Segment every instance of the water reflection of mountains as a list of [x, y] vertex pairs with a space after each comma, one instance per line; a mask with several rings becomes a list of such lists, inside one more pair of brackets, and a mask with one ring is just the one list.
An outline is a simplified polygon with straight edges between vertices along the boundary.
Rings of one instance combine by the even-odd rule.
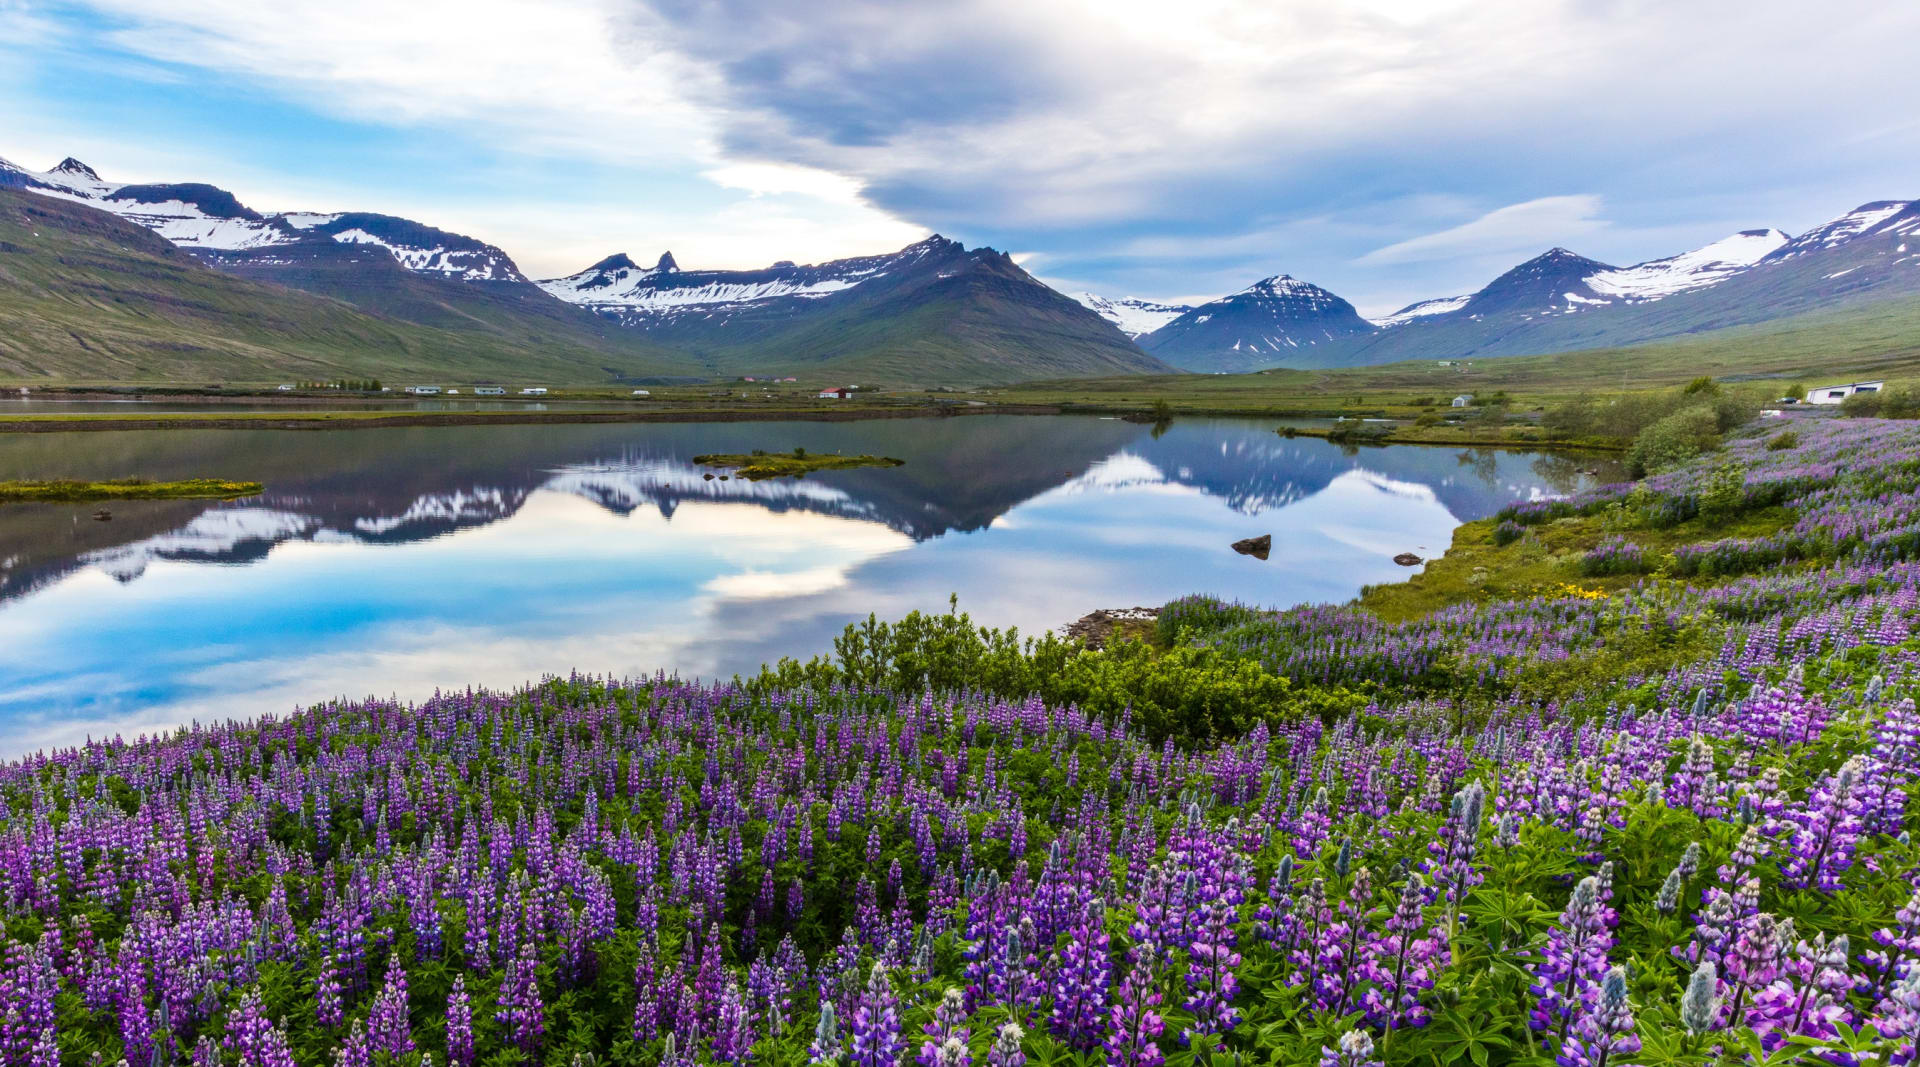
[[[1380, 485], [1430, 492], [1462, 521], [1490, 513], [1518, 494], [1569, 488], [1577, 476], [1573, 463], [1527, 456], [1417, 448], [1345, 450], [1314, 439], [1284, 439], [1262, 425], [1244, 422], [1181, 422], [1157, 437], [1144, 425], [1093, 419], [970, 417], [865, 423], [455, 428], [324, 433], [223, 431], [88, 435], [77, 464], [68, 452], [59, 468], [31, 442], [6, 441], [0, 449], [0, 472], [9, 477], [199, 476], [210, 472], [265, 481], [267, 492], [247, 501], [224, 504], [172, 501], [115, 504], [112, 522], [93, 522], [90, 507], [40, 505], [0, 508], [0, 598], [16, 598], [89, 566], [130, 582], [158, 560], [244, 565], [291, 541], [397, 544], [426, 540], [511, 518], [536, 490], [568, 493], [622, 515], [650, 507], [669, 520], [687, 502], [736, 503], [778, 511], [801, 510], [887, 526], [916, 540], [983, 529], [1017, 505], [1049, 492], [1108, 492], [1149, 483], [1188, 487], [1251, 515], [1306, 499], [1348, 471], [1369, 471]], [[788, 447], [789, 440], [815, 451], [867, 452], [905, 457], [905, 467], [847, 471], [765, 482], [707, 479], [690, 458], [703, 452]]]

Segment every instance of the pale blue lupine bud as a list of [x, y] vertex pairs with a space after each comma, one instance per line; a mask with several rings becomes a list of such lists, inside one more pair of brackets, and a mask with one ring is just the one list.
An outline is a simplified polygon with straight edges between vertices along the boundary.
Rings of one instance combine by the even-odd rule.
[[1715, 1028], [1721, 999], [1717, 995], [1717, 967], [1711, 962], [1702, 962], [1695, 970], [1681, 999], [1680, 1016], [1683, 1026], [1691, 1033], [1697, 1035]]

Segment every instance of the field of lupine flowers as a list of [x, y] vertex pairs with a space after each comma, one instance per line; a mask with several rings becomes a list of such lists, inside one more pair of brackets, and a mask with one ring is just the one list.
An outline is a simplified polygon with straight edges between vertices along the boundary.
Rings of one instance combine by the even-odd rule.
[[[1593, 529], [1592, 544], [1539, 593], [1388, 624], [1353, 606], [1276, 612], [1194, 597], [1162, 614], [1163, 647], [1088, 651], [978, 631], [956, 616], [850, 629], [833, 657], [719, 685], [570, 676], [509, 693], [447, 693], [419, 705], [345, 704], [154, 739], [101, 741], [0, 767], [1, 1065], [569, 1064], [1284, 1065], [1915, 1064], [1920, 1018], [1920, 852], [1912, 843], [1920, 749], [1912, 623], [1920, 607], [1920, 426], [1838, 420], [1803, 424], [1790, 448], [1756, 434], [1687, 469], [1561, 501], [1519, 505], [1490, 525], [1515, 549], [1551, 530]], [[1784, 508], [1777, 534], [1738, 543], [1662, 546], [1692, 519]]]

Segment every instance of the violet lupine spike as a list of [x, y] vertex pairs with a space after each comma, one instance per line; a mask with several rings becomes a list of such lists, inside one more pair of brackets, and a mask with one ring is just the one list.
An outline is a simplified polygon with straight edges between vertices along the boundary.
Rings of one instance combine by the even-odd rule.
[[374, 1050], [398, 1057], [414, 1051], [414, 1046], [410, 1027], [406, 973], [397, 954], [390, 958], [385, 983], [375, 999], [369, 1018], [369, 1036]]
[[1373, 1040], [1365, 1031], [1349, 1030], [1340, 1037], [1336, 1047], [1323, 1046], [1317, 1067], [1385, 1067], [1384, 1061], [1374, 1058], [1375, 1046]]
[[874, 964], [864, 990], [850, 1019], [849, 1062], [854, 1067], [896, 1067], [905, 1046], [901, 1038], [897, 997], [882, 965]]
[[1556, 1062], [1564, 1067], [1624, 1067], [1626, 1061], [1622, 1058], [1639, 1052], [1641, 1047], [1629, 1001], [1625, 968], [1615, 965], [1608, 970], [1599, 983], [1588, 987], [1576, 1009], [1577, 1017], [1562, 1046]]
[[467, 991], [464, 974], [456, 974], [449, 995], [446, 1014], [447, 1054], [451, 1067], [473, 1067], [475, 1053], [471, 999]]
[[1851, 866], [1855, 849], [1863, 835], [1865, 815], [1863, 800], [1857, 788], [1864, 763], [1858, 756], [1820, 783], [1795, 821], [1788, 859], [1782, 866], [1783, 881], [1789, 886], [1835, 892], [1845, 888], [1840, 876]]
[[1110, 940], [1105, 928], [1105, 902], [1095, 897], [1083, 910], [1081, 920], [1071, 929], [1053, 985], [1051, 1024], [1055, 1034], [1071, 1048], [1080, 1051], [1090, 1051], [1099, 1045], [1111, 982]]
[[1763, 1047], [1775, 1052], [1795, 1037], [1826, 1039], [1837, 1036], [1836, 1024], [1851, 1024], [1854, 1018], [1847, 1002], [1856, 982], [1849, 970], [1849, 939], [1843, 935], [1830, 940], [1819, 934], [1812, 942], [1800, 941], [1776, 978], [1753, 994], [1744, 1024], [1762, 1036]]
[[1023, 1050], [1025, 1031], [1019, 1024], [1010, 1022], [1002, 1025], [989, 1047], [985, 1060], [987, 1067], [1024, 1067], [1027, 1058]]
[[966, 1048], [972, 1032], [965, 1024], [967, 1017], [964, 994], [959, 988], [950, 987], [943, 992], [940, 1002], [935, 1007], [931, 1021], [923, 1027], [926, 1038], [916, 1055], [920, 1067], [938, 1067], [944, 1062], [941, 1057], [948, 1042], [958, 1042], [963, 1057], [962, 1064], [971, 1063], [971, 1055]]
[[1572, 1019], [1577, 999], [1585, 987], [1604, 975], [1611, 940], [1603, 920], [1598, 878], [1589, 876], [1578, 883], [1565, 910], [1541, 950], [1541, 957], [1532, 970], [1533, 979], [1529, 990], [1534, 999], [1528, 1020], [1534, 1031], [1550, 1033], [1558, 1041], [1565, 1034]]

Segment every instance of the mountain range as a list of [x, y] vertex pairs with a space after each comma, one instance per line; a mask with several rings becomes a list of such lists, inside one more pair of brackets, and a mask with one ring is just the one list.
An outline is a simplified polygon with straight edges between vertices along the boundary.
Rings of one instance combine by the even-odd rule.
[[[1883, 201], [1866, 204], [1796, 237], [1772, 228], [1745, 230], [1690, 252], [1620, 268], [1555, 247], [1508, 270], [1474, 293], [1421, 300], [1377, 320], [1362, 319], [1348, 302], [1316, 286], [1281, 275], [1195, 307], [1134, 338], [1143, 349], [1188, 371], [1235, 372], [1275, 367], [1319, 368], [1379, 364], [1419, 358], [1468, 359], [1626, 346], [1777, 320], [1811, 311], [1844, 310], [1886, 300], [1920, 297], [1920, 201]], [[1089, 295], [1082, 301], [1120, 325], [1104, 308], [1120, 303]]]
[[[785, 262], [757, 271], [681, 271], [669, 253], [646, 271], [624, 255], [611, 256], [571, 278], [534, 282], [497, 246], [408, 219], [373, 213], [258, 212], [225, 190], [206, 184], [118, 184], [71, 157], [42, 173], [0, 160], [0, 188], [89, 210], [83, 213], [30, 208], [39, 229], [22, 250], [84, 244], [97, 268], [117, 252], [128, 257], [110, 273], [144, 279], [129, 298], [150, 308], [183, 309], [156, 322], [119, 321], [111, 343], [77, 309], [102, 286], [41, 271], [35, 287], [0, 287], [0, 318], [37, 343], [15, 354], [0, 341], [0, 369], [18, 375], [153, 380], [206, 377], [485, 375], [574, 383], [786, 373], [822, 378], [935, 385], [1170, 371], [1100, 317], [1031, 277], [1003, 253], [934, 236], [892, 254], [803, 266]], [[287, 289], [330, 299], [325, 311], [306, 299], [258, 309], [260, 316], [291, 320], [281, 359], [264, 350], [236, 363], [226, 339], [251, 327], [215, 314], [208, 304], [275, 304]], [[164, 251], [93, 212], [156, 236], [214, 273], [157, 272], [147, 259]], [[355, 312], [353, 333], [431, 334], [413, 344], [373, 348], [308, 320], [337, 318]], [[433, 361], [410, 358], [430, 341], [437, 343]], [[245, 289], [224, 284], [229, 278], [271, 287]], [[273, 347], [255, 330], [255, 347]]]
[[71, 157], [43, 173], [0, 161], [0, 375], [122, 381], [353, 377], [539, 379], [561, 384], [788, 374], [819, 381], [927, 385], [997, 384], [1031, 379], [1368, 365], [1414, 359], [1465, 359], [1629, 346], [1920, 295], [1920, 202], [1871, 202], [1800, 235], [1754, 228], [1682, 254], [1618, 268], [1557, 247], [1513, 267], [1474, 293], [1426, 299], [1371, 321], [1327, 289], [1282, 273], [1197, 307], [1085, 293], [1069, 298], [1032, 277], [1006, 254], [934, 235], [893, 253], [805, 265], [784, 261], [756, 270], [687, 270], [667, 251], [647, 266], [620, 252], [564, 278], [530, 279], [500, 247], [409, 219], [369, 212], [259, 212], [213, 184], [115, 184]]

